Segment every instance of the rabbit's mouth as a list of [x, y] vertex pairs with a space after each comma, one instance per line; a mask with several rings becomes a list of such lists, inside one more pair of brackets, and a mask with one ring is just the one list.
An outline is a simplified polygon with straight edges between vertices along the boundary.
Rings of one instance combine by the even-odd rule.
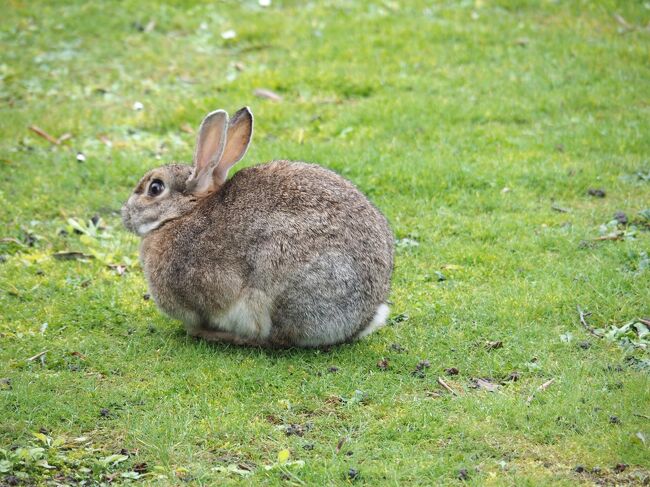
[[158, 228], [162, 225], [163, 221], [152, 221], [154, 222], [149, 222], [141, 224], [136, 228], [136, 232], [139, 236], [143, 237], [150, 232]]
[[133, 218], [133, 214], [126, 205], [122, 209], [122, 220], [125, 228], [141, 237], [154, 230], [162, 224], [161, 220], [156, 220], [145, 222], [138, 221], [140, 218]]

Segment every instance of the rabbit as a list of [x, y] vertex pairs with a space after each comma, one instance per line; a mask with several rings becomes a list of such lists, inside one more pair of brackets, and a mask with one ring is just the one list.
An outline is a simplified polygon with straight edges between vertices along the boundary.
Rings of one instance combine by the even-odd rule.
[[141, 237], [140, 258], [151, 296], [164, 313], [183, 322], [189, 335], [211, 341], [271, 348], [323, 348], [360, 339], [385, 324], [389, 313], [387, 301], [393, 267], [394, 239], [386, 218], [352, 183], [332, 171], [314, 164], [279, 160], [239, 170], [228, 180], [228, 172], [245, 155], [253, 133], [253, 115], [248, 107], [243, 107], [230, 120], [226, 111], [218, 110], [208, 114], [200, 125], [192, 165], [172, 164], [152, 169], [142, 178], [122, 209], [123, 226]]

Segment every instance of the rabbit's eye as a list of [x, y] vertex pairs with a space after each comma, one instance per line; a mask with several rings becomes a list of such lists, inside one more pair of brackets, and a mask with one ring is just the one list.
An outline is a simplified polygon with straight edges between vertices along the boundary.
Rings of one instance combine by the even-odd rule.
[[150, 183], [148, 191], [149, 196], [155, 197], [162, 193], [165, 187], [163, 181], [159, 180], [160, 179], [155, 179]]

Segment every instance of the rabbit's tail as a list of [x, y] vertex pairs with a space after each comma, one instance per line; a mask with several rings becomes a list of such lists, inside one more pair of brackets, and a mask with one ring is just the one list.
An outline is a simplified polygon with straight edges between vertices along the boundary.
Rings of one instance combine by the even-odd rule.
[[390, 307], [385, 303], [381, 303], [378, 307], [372, 320], [363, 330], [362, 329], [356, 337], [360, 339], [372, 333], [385, 325], [390, 312]]

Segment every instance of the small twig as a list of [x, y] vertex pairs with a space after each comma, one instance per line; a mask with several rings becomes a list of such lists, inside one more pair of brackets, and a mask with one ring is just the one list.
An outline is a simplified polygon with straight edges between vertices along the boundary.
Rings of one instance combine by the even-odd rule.
[[622, 240], [624, 237], [624, 233], [614, 233], [616, 234], [611, 234], [603, 236], [598, 237], [592, 240], [597, 241], [618, 240]]
[[553, 377], [538, 387], [527, 399], [526, 403], [527, 407], [530, 404], [537, 393], [542, 392], [548, 388], [555, 380]]
[[71, 138], [72, 138], [72, 134], [68, 133], [63, 133], [57, 140], [57, 144], [60, 144], [65, 141]]
[[258, 97], [268, 99], [274, 101], [282, 101], [282, 97], [278, 94], [270, 90], [262, 88], [261, 88], [254, 90], [254, 95]]
[[638, 321], [648, 326], [650, 326], [650, 319], [644, 318], [639, 318]]
[[554, 203], [551, 207], [552, 210], [562, 213], [570, 213], [571, 211], [570, 209], [564, 208], [559, 206], [555, 204]]
[[4, 238], [0, 238], [0, 243], [14, 243], [20, 246], [23, 246], [24, 248], [24, 244], [17, 239], [12, 237], [8, 237]]
[[613, 15], [615, 19], [624, 29], [629, 30], [633, 30], [634, 28], [631, 24], [626, 21], [619, 13], [614, 13], [614, 15]]
[[54, 137], [40, 128], [34, 125], [32, 125], [27, 128], [30, 130], [54, 145], [59, 145], [59, 140]]
[[156, 447], [151, 444], [150, 444], [139, 438], [135, 438], [136, 440], [137, 441], [150, 448], [154, 448]]
[[459, 396], [458, 395], [441, 377], [438, 377], [437, 382], [444, 388], [453, 395], [455, 396]]
[[577, 310], [579, 314], [580, 321], [584, 328], [591, 334], [599, 338], [602, 338], [602, 336], [596, 332], [596, 331], [592, 326], [587, 323], [586, 318], [586, 317], [590, 315], [592, 313], [584, 312], [582, 309], [578, 304], [577, 309]]
[[632, 413], [634, 416], [646, 419], [646, 420], [650, 420], [650, 416], [645, 415], [636, 413]]
[[45, 355], [48, 351], [49, 350], [44, 350], [29, 358], [25, 361], [31, 362], [29, 361], [33, 361]]

